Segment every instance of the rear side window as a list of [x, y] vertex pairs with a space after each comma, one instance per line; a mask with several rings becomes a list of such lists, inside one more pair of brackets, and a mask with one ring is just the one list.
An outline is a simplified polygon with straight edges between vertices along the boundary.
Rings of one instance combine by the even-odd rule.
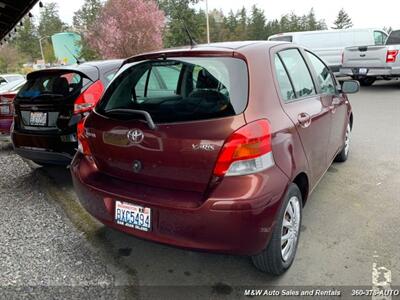
[[306, 52], [306, 53], [317, 76], [317, 79], [322, 93], [327, 94], [336, 94], [336, 91], [335, 82], [331, 73], [329, 69], [318, 57], [311, 53], [307, 51]]
[[236, 115], [242, 113], [247, 105], [248, 91], [248, 75], [246, 63], [240, 59], [225, 57], [187, 57], [170, 59], [146, 61], [125, 66], [109, 86], [102, 100], [96, 109], [100, 114], [118, 114], [118, 109], [147, 111], [155, 122], [164, 123], [211, 119]]
[[275, 55], [275, 62], [276, 78], [277, 78], [281, 94], [282, 97], [284, 101], [288, 101], [292, 100], [296, 98], [293, 88], [287, 73], [278, 55]]
[[296, 98], [300, 98], [315, 95], [316, 93], [312, 77], [304, 60], [298, 49], [289, 49], [287, 50], [280, 51], [278, 55], [281, 59], [289, 75], [295, 90]]
[[387, 40], [386, 44], [389, 45], [399, 45], [400, 43], [400, 30], [396, 30], [398, 31], [392, 31]]
[[86, 86], [90, 81], [89, 79], [83, 77], [79, 74], [75, 73], [56, 73], [50, 72], [48, 73], [43, 73], [28, 80], [24, 86], [20, 90], [17, 96], [19, 98], [28, 98], [26, 99], [37, 98], [43, 96], [63, 97], [67, 97], [78, 94], [80, 93], [82, 88]]

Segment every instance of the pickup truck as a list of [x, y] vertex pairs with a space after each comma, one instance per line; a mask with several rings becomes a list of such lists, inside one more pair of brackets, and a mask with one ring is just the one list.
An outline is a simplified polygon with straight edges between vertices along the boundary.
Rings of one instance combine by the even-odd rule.
[[377, 80], [381, 79], [388, 80], [394, 79], [400, 77], [400, 30], [396, 30], [391, 32], [384, 45], [372, 46], [362, 46], [345, 48], [342, 58], [342, 65], [340, 72], [344, 75], [350, 76], [354, 79], [359, 81], [362, 86], [370, 86]]

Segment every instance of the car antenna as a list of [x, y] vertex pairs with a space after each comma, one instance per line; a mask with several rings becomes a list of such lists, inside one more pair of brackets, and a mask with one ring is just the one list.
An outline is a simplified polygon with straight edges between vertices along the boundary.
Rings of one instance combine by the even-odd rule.
[[67, 50], [74, 58], [75, 59], [77, 64], [79, 65], [84, 61], [82, 61], [68, 48], [65, 44], [64, 46]]
[[185, 23], [183, 23], [183, 24], [185, 31], [187, 34], [189, 38], [191, 48], [192, 48], [197, 45], [197, 43], [192, 36]]

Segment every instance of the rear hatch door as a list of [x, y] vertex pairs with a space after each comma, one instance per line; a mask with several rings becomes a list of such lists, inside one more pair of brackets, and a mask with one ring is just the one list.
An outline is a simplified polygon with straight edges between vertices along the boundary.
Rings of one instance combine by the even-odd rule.
[[[100, 171], [123, 180], [153, 186], [199, 192], [205, 191], [212, 176], [213, 170], [221, 148], [232, 132], [246, 124], [242, 113], [247, 105], [248, 89], [247, 65], [243, 60], [230, 57], [210, 57], [194, 58], [186, 57], [161, 60], [152, 60], [125, 66], [115, 78], [106, 92], [103, 99], [86, 121], [85, 126], [92, 154]], [[150, 128], [153, 121], [157, 128]], [[143, 117], [148, 112], [148, 118]]]
[[15, 100], [15, 107], [18, 118], [18, 127], [26, 131], [54, 131], [61, 132], [65, 130], [69, 130], [69, 123], [73, 117], [74, 103], [81, 93], [90, 86], [94, 82], [84, 73], [76, 70], [60, 69], [51, 69], [42, 71], [34, 72], [28, 75], [27, 82], [18, 93]]

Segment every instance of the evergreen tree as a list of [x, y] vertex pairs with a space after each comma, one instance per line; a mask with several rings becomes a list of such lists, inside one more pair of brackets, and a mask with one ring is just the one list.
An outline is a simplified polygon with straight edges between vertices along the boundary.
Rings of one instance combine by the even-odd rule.
[[266, 19], [264, 13], [264, 11], [259, 9], [254, 5], [251, 11], [251, 15], [248, 26], [248, 39], [253, 40], [265, 40], [267, 39], [266, 26]]
[[224, 22], [225, 18], [222, 11], [219, 11], [215, 9], [209, 13], [210, 33], [210, 41], [213, 42], [220, 42], [226, 40], [227, 40], [229, 33], [226, 27]]
[[233, 40], [247, 40], [248, 38], [247, 33], [247, 12], [244, 6], [236, 15], [237, 23], [237, 25], [235, 29], [235, 32]]
[[237, 26], [237, 20], [235, 14], [231, 9], [227, 17], [224, 18], [224, 21], [225, 27], [227, 31], [227, 40], [233, 40], [234, 38], [235, 31]]
[[205, 32], [204, 30], [206, 23], [204, 11], [203, 13], [199, 13], [190, 5], [197, 4], [200, 0], [159, 0], [160, 8], [164, 11], [167, 18], [167, 27], [164, 36], [164, 43], [166, 47], [172, 47], [185, 45], [189, 45], [189, 39], [184, 27], [186, 25], [192, 36], [198, 43], [206, 40]]
[[331, 28], [333, 29], [344, 29], [351, 28], [353, 25], [352, 21], [350, 17], [345, 11], [343, 8], [339, 11], [337, 18], [334, 22], [334, 27]]
[[27, 17], [22, 20], [23, 24], [22, 27], [19, 28], [14, 41], [15, 46], [18, 51], [26, 55], [29, 60], [33, 62], [40, 57], [40, 53], [39, 40], [37, 33], [37, 29], [34, 22], [31, 18]]
[[38, 32], [40, 37], [49, 36], [54, 35], [52, 34], [63, 32], [68, 26], [64, 23], [63, 23], [59, 16], [58, 8], [56, 3], [52, 2], [45, 4], [41, 11], [40, 15], [40, 19], [38, 28]]
[[[50, 2], [51, 3], [46, 3], [41, 11], [40, 15], [40, 19], [38, 28], [38, 32], [39, 38], [50, 37], [54, 34], [62, 32], [67, 29], [67, 25], [60, 20], [58, 9], [56, 3]], [[43, 44], [43, 50], [46, 62], [52, 63], [56, 61], [53, 48], [52, 43], [50, 43], [50, 38], [46, 39], [43, 39], [42, 46]]]
[[80, 32], [84, 32], [87, 31], [90, 26], [93, 25], [99, 16], [103, 5], [101, 1], [102, 0], [84, 0], [84, 2], [81, 8], [74, 13], [73, 20], [73, 24], [74, 28]]

